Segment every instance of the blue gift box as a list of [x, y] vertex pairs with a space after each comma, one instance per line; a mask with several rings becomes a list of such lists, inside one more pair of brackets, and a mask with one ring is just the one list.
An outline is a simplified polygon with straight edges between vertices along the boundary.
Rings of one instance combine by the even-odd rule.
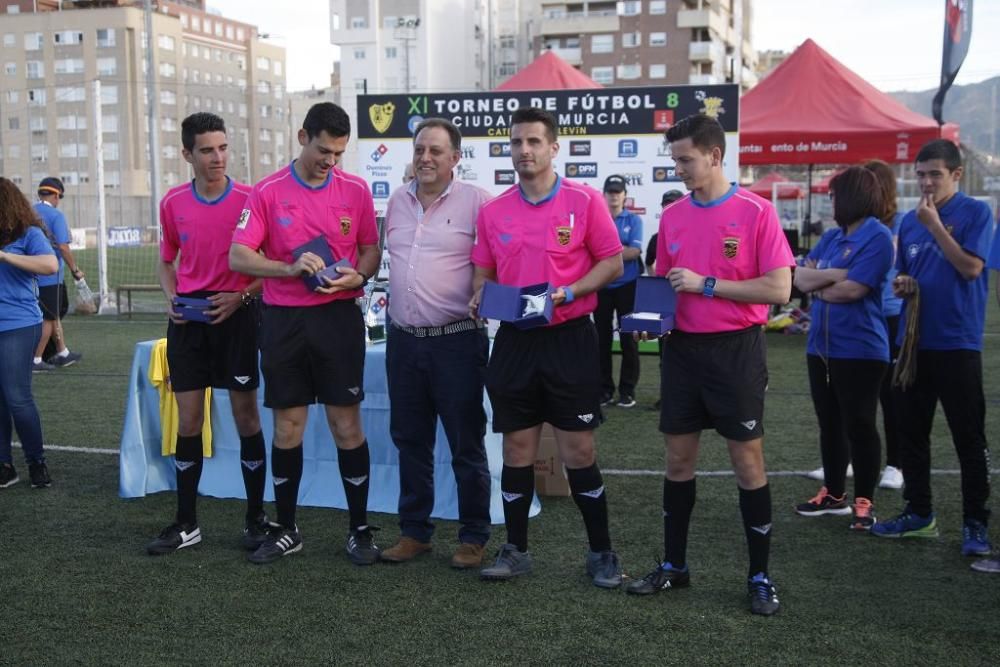
[[206, 313], [207, 310], [211, 310], [215, 307], [209, 299], [203, 298], [176, 296], [172, 303], [174, 312], [182, 319], [186, 321], [210, 323], [214, 318]]
[[306, 252], [310, 252], [321, 258], [326, 265], [324, 269], [312, 275], [306, 275], [302, 276], [303, 281], [309, 290], [313, 291], [318, 287], [325, 287], [323, 277], [333, 280], [340, 278], [343, 274], [336, 270], [340, 267], [352, 267], [351, 263], [346, 258], [335, 261], [328, 244], [324, 236], [318, 236], [310, 241], [292, 250], [293, 257], [297, 259]]
[[[480, 317], [508, 322], [521, 329], [529, 329], [547, 324], [551, 321], [553, 306], [551, 295], [551, 284], [545, 283], [522, 287], [506, 286], [487, 280], [483, 287], [479, 308]], [[527, 300], [521, 297], [528, 296], [545, 296], [543, 311], [524, 316]]]
[[634, 307], [634, 312], [626, 315], [619, 322], [620, 332], [627, 333], [634, 332], [655, 334], [661, 336], [673, 329], [677, 296], [669, 281], [661, 277], [644, 276], [637, 279]]

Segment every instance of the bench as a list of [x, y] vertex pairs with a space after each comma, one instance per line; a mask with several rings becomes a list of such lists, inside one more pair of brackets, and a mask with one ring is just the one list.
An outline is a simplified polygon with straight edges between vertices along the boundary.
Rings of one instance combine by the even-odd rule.
[[133, 311], [132, 306], [132, 292], [161, 292], [162, 288], [158, 285], [138, 284], [127, 284], [116, 287], [116, 303], [117, 313], [120, 317], [122, 313], [122, 293], [126, 293], [127, 303], [127, 314], [130, 319]]

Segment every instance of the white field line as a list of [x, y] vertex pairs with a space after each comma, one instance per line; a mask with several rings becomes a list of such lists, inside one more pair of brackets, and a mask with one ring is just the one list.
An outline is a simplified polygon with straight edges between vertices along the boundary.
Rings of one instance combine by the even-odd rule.
[[[106, 455], [118, 455], [120, 451], [116, 448], [100, 448], [73, 446], [51, 445], [45, 445], [45, 450], [60, 452]], [[638, 477], [663, 476], [663, 470], [602, 469], [602, 474], [612, 476]], [[783, 470], [785, 471], [769, 471], [767, 476], [782, 477], [789, 477], [804, 476], [810, 471]], [[704, 477], [731, 477], [735, 474], [730, 470], [717, 470], [715, 471], [698, 471], [696, 475]], [[932, 469], [930, 474], [939, 475], [960, 475], [960, 470], [954, 469]], [[993, 469], [990, 474], [1000, 474], [1000, 469]], [[15, 441], [14, 446], [20, 446]]]

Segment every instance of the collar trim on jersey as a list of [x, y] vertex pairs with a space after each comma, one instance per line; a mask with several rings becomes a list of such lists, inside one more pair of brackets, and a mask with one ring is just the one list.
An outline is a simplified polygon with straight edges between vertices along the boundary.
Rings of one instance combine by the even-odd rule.
[[699, 202], [693, 195], [690, 199], [693, 205], [700, 208], [711, 208], [722, 204], [734, 195], [738, 187], [737, 184], [733, 183], [728, 191], [722, 197], [706, 202]]
[[223, 193], [215, 199], [211, 200], [206, 199], [199, 194], [194, 179], [191, 182], [191, 190], [195, 199], [201, 203], [208, 205], [214, 205], [223, 201], [228, 195], [234, 187], [234, 181], [227, 175], [227, 184]]
[[556, 180], [554, 185], [548, 194], [537, 202], [530, 201], [525, 195], [520, 183], [518, 183], [518, 187], [521, 198], [527, 203], [533, 206], [540, 206], [547, 202], [556, 196], [561, 188], [562, 180], [560, 176], [556, 172]]
[[327, 175], [326, 180], [321, 184], [317, 186], [312, 186], [302, 180], [295, 169], [295, 165], [298, 160], [296, 159], [288, 166], [295, 181], [310, 191], [316, 191], [324, 189], [331, 181], [333, 174], [334, 168], [331, 168]]

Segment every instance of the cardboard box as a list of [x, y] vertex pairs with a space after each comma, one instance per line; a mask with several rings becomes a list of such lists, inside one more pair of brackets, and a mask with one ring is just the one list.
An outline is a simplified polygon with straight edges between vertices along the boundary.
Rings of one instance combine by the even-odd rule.
[[547, 423], [543, 425], [540, 443], [534, 465], [536, 494], [540, 496], [556, 496], [569, 497], [571, 493], [562, 460], [559, 454], [552, 426]]
[[326, 265], [324, 269], [312, 275], [303, 275], [302, 279], [309, 290], [313, 291], [318, 287], [326, 286], [322, 278], [327, 278], [334, 281], [343, 275], [337, 269], [341, 267], [352, 267], [351, 263], [346, 259], [335, 260], [324, 236], [318, 236], [310, 241], [292, 250], [293, 257], [297, 259], [306, 252], [310, 252], [321, 258]]
[[[480, 317], [508, 322], [520, 329], [530, 329], [547, 324], [551, 321], [553, 306], [551, 295], [552, 289], [549, 283], [520, 287], [506, 286], [487, 280], [483, 287], [479, 308]], [[541, 310], [533, 310], [525, 314], [530, 298], [545, 297]]]
[[176, 314], [186, 321], [210, 323], [214, 317], [208, 315], [206, 311], [213, 309], [214, 305], [208, 299], [191, 297], [176, 296], [172, 303], [173, 309]]
[[634, 312], [623, 316], [619, 323], [620, 333], [644, 332], [661, 336], [673, 330], [677, 296], [669, 281], [660, 277], [645, 276], [637, 278]]

